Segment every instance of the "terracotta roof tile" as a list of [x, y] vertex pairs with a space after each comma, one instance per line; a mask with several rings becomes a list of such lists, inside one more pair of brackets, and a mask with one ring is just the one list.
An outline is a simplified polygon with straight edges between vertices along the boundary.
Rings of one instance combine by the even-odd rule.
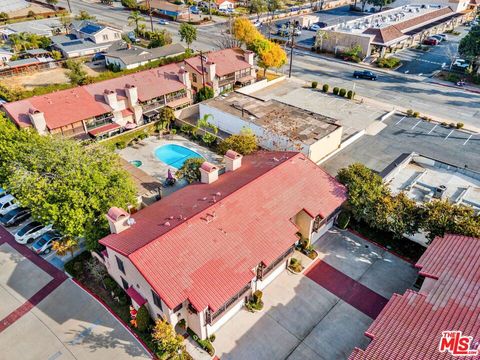
[[365, 350], [357, 349], [350, 355], [349, 360], [370, 359], [381, 359], [385, 360], [394, 359], [453, 359], [449, 353], [439, 353], [438, 348], [442, 331], [459, 330], [465, 335], [472, 336], [478, 344], [480, 340], [480, 239], [476, 238], [454, 235], [447, 235], [442, 238], [436, 238], [425, 252], [416, 265], [420, 269], [420, 273], [429, 278], [438, 280], [424, 280], [434, 282], [429, 291], [423, 287], [419, 293], [408, 289], [404, 295], [394, 294], [387, 305], [365, 333], [372, 340]]
[[[251, 67], [249, 63], [244, 59], [244, 51], [241, 49], [226, 49], [212, 52], [203, 55], [208, 59], [208, 60], [216, 64], [216, 76], [223, 76], [240, 70], [247, 69]], [[199, 56], [187, 59], [185, 62], [194, 68], [197, 72], [201, 74], [201, 60]]]
[[302, 154], [287, 152], [258, 152], [257, 154], [244, 157], [242, 166], [238, 170], [221, 175], [217, 181], [211, 184], [196, 183], [178, 191], [133, 215], [135, 225], [119, 234], [111, 234], [99, 242], [127, 256], [171, 309], [187, 299], [199, 310], [207, 307], [216, 310], [255, 276], [251, 270], [262, 261], [268, 265], [297, 241], [297, 228], [291, 220], [302, 209], [315, 216], [329, 217], [346, 199], [345, 188]]

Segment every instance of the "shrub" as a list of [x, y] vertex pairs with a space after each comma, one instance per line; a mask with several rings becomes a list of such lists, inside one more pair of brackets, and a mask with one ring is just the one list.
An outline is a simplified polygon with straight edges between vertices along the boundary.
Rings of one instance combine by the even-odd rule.
[[418, 118], [420, 114], [418, 114], [420, 113], [416, 111], [414, 112], [413, 113], [413, 117]]
[[323, 92], [327, 93], [329, 89], [329, 85], [328, 84], [324, 84], [322, 88]]
[[299, 273], [300, 272], [301, 272], [303, 268], [300, 260], [299, 260], [295, 258], [291, 258], [290, 261], [289, 268], [295, 272]]
[[459, 121], [456, 125], [457, 130], [458, 129], [462, 129], [464, 126], [464, 124], [460, 122]]
[[338, 87], [334, 87], [333, 89], [333, 93], [334, 95], [338, 95], [339, 93], [339, 88]]
[[215, 341], [216, 337], [215, 333], [214, 335], [213, 333], [212, 336], [211, 334], [209, 338], [210, 342], [214, 343], [213, 342]]
[[136, 319], [137, 325], [137, 329], [141, 332], [143, 333], [147, 331], [150, 324], [151, 319], [147, 309], [144, 304], [138, 309]]
[[116, 282], [110, 277], [106, 277], [104, 280], [104, 284], [107, 291], [108, 290], [110, 292], [114, 291], [117, 287], [118, 286]]
[[314, 81], [311, 83], [311, 87], [314, 89], [316, 89], [318, 85], [318, 82]]
[[351, 90], [350, 89], [347, 93], [347, 98], [349, 99], [353, 99], [355, 95], [355, 93]]
[[412, 109], [408, 109], [406, 112], [407, 116], [412, 116], [414, 112], [413, 111]]
[[456, 124], [452, 122], [452, 123], [449, 124], [450, 129], [451, 128], [455, 128], [456, 126]]
[[337, 224], [340, 229], [346, 229], [350, 221], [350, 215], [348, 212], [344, 211], [342, 211], [339, 215], [337, 219]]
[[447, 122], [442, 122], [441, 125], [442, 126], [446, 127], [448, 125]]
[[259, 304], [263, 301], [262, 300], [263, 295], [262, 291], [258, 290], [256, 290], [253, 294], [253, 299], [254, 303], [258, 305]]
[[346, 93], [347, 93], [346, 89], [342, 89], [344, 88], [340, 89], [339, 94], [339, 96], [344, 97], [345, 97]]
[[257, 139], [254, 133], [249, 129], [243, 129], [240, 134], [230, 136], [220, 143], [218, 149], [219, 153], [223, 155], [230, 149], [235, 151], [243, 155], [248, 155], [256, 151], [258, 147], [257, 143]]
[[188, 183], [192, 183], [201, 180], [201, 175], [200, 168], [205, 160], [202, 158], [191, 158], [186, 160], [179, 170], [177, 171], [176, 175], [178, 179], [185, 179]]
[[122, 140], [115, 142], [115, 148], [119, 149], [123, 149], [126, 148], [127, 144], [126, 141]]
[[400, 59], [393, 57], [386, 58], [384, 57], [379, 59], [378, 58], [377, 65], [381, 68], [393, 68], [397, 67], [400, 63]]
[[31, 11], [28, 11], [27, 17], [35, 17], [35, 15], [36, 15], [34, 11], [30, 10]]

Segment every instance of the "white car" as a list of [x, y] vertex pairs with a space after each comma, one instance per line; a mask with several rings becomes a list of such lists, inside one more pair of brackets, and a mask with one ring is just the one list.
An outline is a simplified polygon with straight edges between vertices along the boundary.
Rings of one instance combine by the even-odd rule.
[[259, 27], [263, 24], [258, 20], [256, 21], [252, 24], [256, 27]]
[[465, 69], [469, 67], [469, 62], [463, 59], [456, 59], [453, 64], [453, 66], [460, 68]]
[[320, 26], [316, 24], [314, 24], [310, 26], [309, 30], [313, 31], [317, 31], [320, 30]]
[[301, 30], [297, 28], [295, 28], [293, 34], [296, 36], [298, 36], [302, 34]]
[[11, 195], [4, 195], [4, 196], [0, 198], [0, 215], [4, 215], [10, 211], [16, 208], [18, 208], [18, 204], [16, 202], [15, 198]]
[[162, 25], [168, 25], [169, 23], [169, 22], [163, 19], [161, 19], [160, 21], [159, 19], [159, 24]]
[[37, 221], [32, 221], [21, 228], [17, 232], [14, 237], [16, 242], [22, 244], [27, 244], [33, 242], [37, 238], [52, 229], [52, 225], [44, 225]]

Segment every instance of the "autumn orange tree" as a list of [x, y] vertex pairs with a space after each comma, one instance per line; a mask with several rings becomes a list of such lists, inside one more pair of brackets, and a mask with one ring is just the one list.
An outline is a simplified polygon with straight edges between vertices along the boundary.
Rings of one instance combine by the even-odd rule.
[[252, 43], [255, 39], [259, 39], [263, 38], [263, 36], [250, 21], [250, 20], [245, 17], [241, 17], [234, 20], [232, 27], [232, 32], [234, 37], [242, 43], [247, 46]]

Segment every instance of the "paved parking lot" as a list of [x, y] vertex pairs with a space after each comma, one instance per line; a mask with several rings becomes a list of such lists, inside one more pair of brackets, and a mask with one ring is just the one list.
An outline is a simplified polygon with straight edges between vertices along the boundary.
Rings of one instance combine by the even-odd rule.
[[355, 162], [360, 162], [376, 171], [380, 172], [402, 154], [414, 152], [459, 166], [466, 166], [473, 170], [480, 171], [480, 134], [462, 131], [419, 119], [406, 117], [401, 115], [395, 115], [385, 121], [385, 128], [374, 136], [366, 135], [361, 138], [321, 165], [332, 175], [336, 175], [338, 170]]
[[[332, 229], [315, 245], [319, 252], [319, 259], [302, 275], [295, 275], [285, 271], [265, 289], [263, 299], [266, 306], [262, 312], [253, 314], [243, 310], [219, 330], [214, 343], [218, 357], [224, 360], [292, 360], [317, 359], [321, 360], [346, 359], [354, 347], [365, 347], [369, 342], [364, 333], [388, 298], [395, 292], [402, 293], [413, 284], [416, 278], [416, 270], [408, 263], [350, 233]], [[328, 277], [323, 275], [328, 267]]]
[[397, 72], [427, 76], [431, 76], [436, 71], [440, 70], [442, 66], [449, 67], [455, 56], [457, 55], [458, 45], [462, 37], [465, 36], [469, 28], [462, 26], [455, 29], [456, 31], [460, 32], [460, 35], [447, 34], [449, 40], [441, 42], [438, 46], [428, 46], [429, 51], [423, 51], [412, 48], [403, 50], [392, 56], [402, 59], [402, 66], [396, 70]]
[[15, 242], [10, 234], [0, 227], [0, 337], [1, 359], [16, 359], [29, 360], [46, 359], [50, 360], [61, 359], [146, 359], [151, 357], [132, 335], [97, 301], [68, 278], [64, 273], [33, 253], [26, 247]]

